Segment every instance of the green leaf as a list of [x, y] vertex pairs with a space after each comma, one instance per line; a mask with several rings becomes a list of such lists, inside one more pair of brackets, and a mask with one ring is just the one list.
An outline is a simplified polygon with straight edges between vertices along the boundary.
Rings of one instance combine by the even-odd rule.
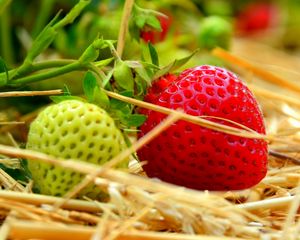
[[105, 109], [110, 105], [110, 101], [106, 93], [103, 91], [97, 86], [94, 89], [94, 99], [93, 103], [94, 103]]
[[126, 125], [128, 127], [137, 127], [143, 124], [145, 121], [147, 117], [145, 115], [139, 114], [132, 114], [130, 115], [123, 115], [123, 118], [121, 119], [122, 123]]
[[133, 91], [134, 87], [134, 80], [132, 72], [130, 67], [124, 61], [120, 60], [118, 60], [114, 69], [113, 76], [117, 84], [122, 88], [126, 90], [130, 90]]
[[127, 105], [128, 104], [124, 102], [113, 98], [110, 100], [110, 107], [113, 109], [119, 109], [119, 110], [126, 107]]
[[146, 17], [144, 15], [140, 15], [135, 18], [135, 23], [138, 28], [141, 29], [143, 28], [146, 22]]
[[115, 40], [106, 40], [102, 38], [95, 40], [92, 45], [96, 48], [99, 49], [111, 48], [117, 41]]
[[85, 102], [86, 101], [82, 98], [77, 96], [50, 96], [50, 98], [54, 103], [58, 103], [66, 100], [77, 100]]
[[113, 74], [114, 70], [113, 68], [111, 71], [109, 71], [105, 78], [102, 80], [102, 87], [105, 88], [109, 82]]
[[66, 96], [71, 96], [71, 93], [67, 85], [65, 84], [64, 83], [63, 91], [63, 95]]
[[150, 76], [148, 74], [145, 68], [142, 66], [143, 67], [135, 68], [136, 73], [142, 78], [140, 79], [142, 79], [147, 82], [148, 85], [150, 85], [152, 80]]
[[110, 58], [98, 61], [94, 63], [97, 67], [103, 67], [109, 65], [114, 59], [114, 57], [112, 57]]
[[159, 66], [159, 60], [157, 52], [153, 45], [152, 45], [150, 41], [148, 44], [148, 47], [152, 63], [157, 66]]
[[160, 22], [157, 18], [157, 17], [153, 15], [149, 15], [146, 20], [146, 24], [155, 29], [155, 30], [162, 31], [162, 29], [160, 23]]
[[149, 85], [144, 81], [142, 80], [140, 76], [138, 76], [135, 78], [137, 91], [135, 98], [138, 98], [144, 96], [146, 93], [146, 91]]
[[88, 100], [88, 102], [93, 102], [94, 100], [94, 90], [97, 86], [97, 82], [96, 78], [92, 72], [88, 71], [85, 75], [84, 77], [83, 84], [83, 89], [84, 93]]
[[6, 63], [2, 57], [0, 57], [0, 73], [6, 72], [5, 73], [6, 78], [5, 82], [7, 83], [9, 79], [8, 71]]
[[[121, 110], [129, 106], [129, 104], [123, 101], [112, 98], [110, 101], [110, 107], [113, 109], [117, 110]], [[128, 97], [133, 97], [134, 93], [133, 91], [123, 91], [118, 94]], [[126, 111], [127, 113], [127, 110]]]
[[99, 54], [99, 49], [97, 48], [92, 44], [89, 46], [88, 46], [81, 56], [80, 55], [79, 61], [83, 63], [84, 64], [86, 64], [94, 61], [98, 58]]
[[134, 92], [131, 90], [129, 91], [121, 91], [120, 94], [127, 97], [133, 97], [134, 96]]
[[154, 79], [156, 79], [166, 74], [167, 73], [174, 71], [181, 67], [189, 61], [199, 50], [198, 49], [193, 52], [193, 53], [186, 57], [180, 59], [176, 59], [175, 61], [168, 65], [162, 68], [161, 70], [157, 71], [153, 78]]
[[137, 61], [125, 61], [125, 63], [126, 63], [128, 67], [133, 68], [136, 73], [144, 80], [150, 85], [151, 83], [151, 78], [148, 73], [147, 71], [141, 62]]

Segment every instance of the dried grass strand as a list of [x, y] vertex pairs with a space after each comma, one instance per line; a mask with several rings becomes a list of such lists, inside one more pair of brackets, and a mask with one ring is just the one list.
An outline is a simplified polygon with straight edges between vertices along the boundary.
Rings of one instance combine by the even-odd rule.
[[286, 208], [289, 206], [294, 199], [296, 197], [292, 196], [286, 196], [288, 197], [283, 197], [277, 198], [267, 199], [259, 201], [253, 202], [244, 203], [237, 205], [236, 206], [236, 207], [249, 211], [259, 210], [266, 209]]
[[215, 48], [212, 52], [212, 54], [228, 62], [241, 67], [242, 68], [251, 71], [257, 76], [258, 76], [267, 81], [278, 86], [281, 86], [298, 93], [300, 93], [300, 87], [299, 85], [282, 78], [275, 75], [259, 67], [254, 65], [247, 61], [223, 49], [219, 48]]
[[289, 211], [283, 226], [281, 239], [290, 239], [290, 229], [294, 224], [292, 223], [294, 223], [297, 212], [300, 205], [300, 181], [298, 181], [298, 185], [296, 189], [296, 195], [295, 195], [293, 200], [290, 205]]
[[[272, 140], [275, 139], [271, 136], [268, 136], [260, 134], [255, 132], [255, 133], [247, 131], [237, 128], [217, 123], [201, 118], [198, 116], [194, 116], [181, 112], [183, 113], [179, 113], [179, 115], [181, 119], [213, 130], [225, 133], [242, 137], [260, 139], [268, 140]], [[137, 106], [139, 107], [148, 109], [163, 113], [168, 115], [173, 113], [178, 112], [178, 111], [164, 107], [153, 104], [128, 97], [110, 91], [104, 90], [108, 96]]]
[[0, 126], [3, 125], [21, 125], [25, 124], [25, 122], [19, 121], [0, 121]]
[[[61, 240], [69, 239], [76, 240], [88, 240], [92, 237], [95, 232], [96, 227], [72, 226], [66, 226], [51, 224], [47, 224], [39, 222], [14, 220], [8, 222], [10, 230], [9, 237], [12, 239], [18, 239], [22, 240], [29, 239], [33, 239], [54, 240], [52, 239]], [[217, 236], [199, 235], [182, 234], [178, 233], [158, 232], [141, 231], [133, 230], [129, 230], [119, 235], [116, 240], [138, 240], [142, 239], [147, 240], [246, 240], [246, 238], [230, 237]]]
[[119, 57], [121, 58], [124, 49], [126, 37], [128, 30], [128, 26], [131, 13], [135, 0], [126, 0], [124, 6], [124, 8], [120, 26], [118, 37], [117, 48], [117, 52]]
[[259, 95], [265, 97], [269, 99], [273, 99], [285, 102], [286, 103], [300, 107], [300, 100], [297, 98], [292, 97], [290, 96], [286, 96], [282, 94], [280, 94], [276, 92], [261, 88], [261, 87], [256, 86], [252, 84], [251, 84], [247, 86], [257, 95]]
[[16, 91], [4, 92], [0, 92], [0, 97], [13, 97], [30, 96], [41, 96], [54, 95], [58, 95], [63, 94], [63, 90], [59, 89], [55, 90], [51, 90], [39, 91]]
[[[49, 196], [31, 193], [8, 191], [4, 190], [0, 190], [0, 198], [10, 200], [16, 201], [24, 203], [31, 204], [38, 206], [45, 204], [52, 205], [58, 201], [58, 197]], [[75, 210], [89, 212], [99, 212], [100, 210], [99, 206], [95, 203], [81, 200], [74, 200], [72, 199], [65, 203], [62, 207], [65, 209], [71, 210]]]

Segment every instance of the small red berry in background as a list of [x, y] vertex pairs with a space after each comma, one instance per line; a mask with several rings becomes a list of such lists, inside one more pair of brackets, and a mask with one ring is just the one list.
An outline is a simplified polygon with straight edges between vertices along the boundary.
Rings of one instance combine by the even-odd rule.
[[278, 24], [279, 18], [279, 11], [278, 7], [274, 3], [262, 2], [254, 2], [245, 6], [239, 13], [236, 19], [236, 27], [238, 34], [243, 35], [249, 35], [259, 33], [274, 27]]
[[169, 14], [165, 16], [157, 16], [157, 17], [160, 22], [161, 27], [161, 31], [157, 30], [154, 30], [150, 28], [148, 30], [147, 28], [142, 31], [141, 30], [140, 37], [146, 42], [150, 42], [153, 44], [163, 41], [164, 41], [169, 31], [170, 27], [172, 23], [172, 19], [170, 15]]
[[[212, 130], [181, 120], [171, 126], [137, 152], [139, 159], [146, 162], [143, 168], [149, 177], [155, 177], [164, 181], [194, 189], [205, 190], [238, 190], [251, 187], [260, 182], [267, 172], [267, 144], [264, 140], [252, 139], [235, 136]], [[204, 65], [185, 70], [175, 79], [171, 83], [162, 77], [150, 87], [148, 96], [146, 95], [145, 100], [157, 105], [173, 109], [183, 109], [186, 113], [196, 116], [213, 116], [234, 121], [265, 135], [265, 128], [263, 116], [259, 106], [252, 93], [239, 78], [228, 70], [218, 67]], [[140, 127], [139, 138], [150, 131], [166, 117], [164, 114], [151, 110], [141, 109], [139, 111], [147, 116], [145, 123]], [[207, 119], [223, 124], [232, 126], [232, 124], [224, 120], [208, 117]], [[156, 90], [161, 83], [166, 86], [159, 94]]]

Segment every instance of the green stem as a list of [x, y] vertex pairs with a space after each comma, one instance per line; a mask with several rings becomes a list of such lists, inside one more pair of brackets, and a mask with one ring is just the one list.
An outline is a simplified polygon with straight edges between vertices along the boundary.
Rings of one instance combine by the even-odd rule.
[[10, 4], [12, 0], [0, 0], [0, 14], [1, 16], [6, 7]]
[[1, 50], [2, 56], [8, 66], [10, 66], [14, 63], [13, 59], [12, 42], [11, 38], [10, 17], [10, 9], [8, 6], [3, 12], [0, 18], [1, 40]]
[[32, 37], [36, 37], [46, 24], [49, 17], [51, 13], [55, 0], [42, 0], [44, 1], [39, 1], [41, 2], [41, 6], [36, 20], [35, 23], [32, 33]]
[[73, 63], [72, 63], [54, 70], [43, 73], [32, 75], [21, 78], [19, 78], [10, 82], [8, 85], [13, 86], [25, 84], [39, 81], [44, 80], [51, 78], [68, 73], [73, 71], [86, 69], [86, 66], [81, 64], [81, 63], [77, 61]]
[[72, 60], [58, 59], [56, 60], [51, 60], [39, 62], [33, 64], [31, 70], [34, 71], [44, 70], [45, 69], [58, 67], [62, 67], [76, 62], [76, 60]]
[[[76, 60], [63, 60], [57, 59], [59, 60], [53, 60], [38, 62], [30, 66], [31, 67], [27, 69], [27, 74], [29, 74], [35, 71], [45, 70], [45, 69], [61, 67], [68, 65], [72, 63], [76, 62]], [[7, 77], [6, 72], [2, 72], [4, 73], [0, 73], [0, 87], [2, 87], [6, 85], [7, 83]], [[9, 79], [12, 79], [11, 76], [14, 76], [14, 72], [17, 71], [18, 68], [10, 70], [8, 72]], [[22, 77], [21, 75], [20, 77]]]
[[92, 0], [80, 0], [70, 11], [65, 17], [53, 26], [53, 27], [55, 30], [63, 27], [69, 24], [73, 23], [73, 22], [82, 11], [90, 2]]

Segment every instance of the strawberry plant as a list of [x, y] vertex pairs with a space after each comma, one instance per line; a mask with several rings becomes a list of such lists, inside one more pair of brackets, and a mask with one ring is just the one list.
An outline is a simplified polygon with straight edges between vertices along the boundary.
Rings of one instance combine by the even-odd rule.
[[[95, 15], [80, 19], [75, 26], [68, 27], [73, 35], [68, 36], [65, 26], [72, 24], [83, 11], [90, 1], [82, 0], [63, 17], [58, 14], [35, 38], [22, 63], [14, 68], [3, 67], [0, 77], [0, 89], [17, 89], [36, 82], [51, 81], [68, 73], [85, 72], [83, 83], [77, 82], [85, 96], [77, 97], [71, 96], [69, 89], [65, 86], [63, 96], [52, 97], [53, 103], [40, 112], [30, 125], [26, 148], [42, 152], [63, 159], [73, 159], [103, 165], [119, 154], [131, 144], [128, 134], [134, 132], [140, 138], [149, 132], [166, 116], [153, 110], [138, 109], [132, 104], [115, 99], [108, 94], [113, 92], [119, 95], [146, 101], [164, 107], [174, 109], [181, 108], [188, 114], [199, 116], [206, 115], [208, 120], [222, 124], [237, 127], [243, 126], [264, 135], [265, 131], [262, 115], [257, 103], [247, 87], [233, 74], [224, 69], [206, 66], [195, 67], [184, 71], [178, 75], [177, 71], [193, 57], [198, 57], [199, 51], [182, 51], [189, 54], [164, 66], [160, 65], [161, 56], [152, 44], [165, 39], [172, 19], [156, 11], [142, 8], [135, 3], [125, 9], [129, 17], [121, 20], [119, 36], [112, 32], [110, 36], [95, 32], [105, 25], [102, 21], [107, 22], [104, 18], [99, 21]], [[151, 142], [137, 152], [137, 160], [148, 162], [144, 168], [149, 177], [157, 177], [165, 181], [197, 189], [222, 190], [248, 188], [259, 182], [266, 173], [266, 160], [267, 146], [263, 140], [249, 139], [233, 136], [181, 121], [177, 122]], [[62, 196], [80, 183], [83, 178], [81, 174], [45, 163], [36, 163], [28, 159], [28, 167], [36, 186], [42, 194]], [[204, 19], [200, 32], [199, 41], [202, 48], [208, 50], [218, 46], [228, 48], [231, 37], [231, 25], [221, 18], [213, 17]], [[79, 58], [77, 59], [37, 60], [48, 48], [54, 45], [63, 54]], [[90, 184], [79, 193], [79, 197], [87, 196], [101, 199], [104, 195], [103, 191]], [[92, 36], [88, 38], [90, 42], [86, 47], [83, 41], [73, 41], [72, 37], [85, 32], [81, 26], [90, 26]], [[141, 55], [126, 59], [130, 55], [123, 56], [127, 50]], [[132, 45], [126, 44], [135, 38], [138, 49], [131, 50]], [[119, 167], [126, 168], [129, 162], [125, 160]], [[130, 38], [125, 33], [129, 24]], [[67, 50], [68, 44], [75, 49]], [[244, 102], [242, 107], [238, 105], [239, 101]], [[171, 43], [166, 41], [162, 45], [167, 45]], [[147, 44], [139, 39], [143, 37]], [[231, 121], [239, 123], [235, 125]]]

